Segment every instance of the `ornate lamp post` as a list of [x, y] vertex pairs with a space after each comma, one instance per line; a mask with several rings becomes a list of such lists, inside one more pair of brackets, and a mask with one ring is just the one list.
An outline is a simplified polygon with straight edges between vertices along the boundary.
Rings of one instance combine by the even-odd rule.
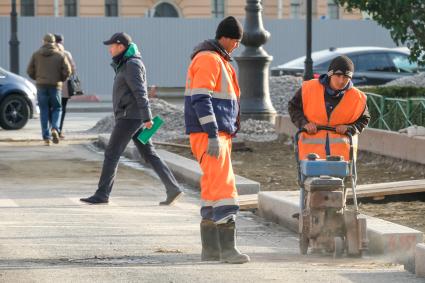
[[16, 0], [12, 0], [12, 8], [10, 16], [11, 20], [11, 37], [9, 42], [10, 48], [10, 68], [11, 72], [18, 74], [19, 74], [19, 41], [17, 35], [17, 19], [16, 4]]
[[312, 0], [307, 0], [306, 17], [306, 56], [304, 74], [303, 79], [305, 80], [309, 80], [313, 78], [313, 63], [311, 55], [312, 51]]
[[262, 7], [259, 0], [247, 0], [247, 4], [245, 8], [246, 12], [246, 16], [244, 26], [244, 33], [242, 43], [245, 47], [241, 55], [235, 58], [237, 62], [239, 70], [239, 79], [242, 96], [241, 99], [241, 110], [242, 118], [251, 118], [264, 120], [268, 120], [274, 122], [274, 118], [276, 111], [271, 103], [269, 91], [269, 66], [272, 59], [262, 47], [267, 41], [271, 34], [264, 29], [261, 15]]

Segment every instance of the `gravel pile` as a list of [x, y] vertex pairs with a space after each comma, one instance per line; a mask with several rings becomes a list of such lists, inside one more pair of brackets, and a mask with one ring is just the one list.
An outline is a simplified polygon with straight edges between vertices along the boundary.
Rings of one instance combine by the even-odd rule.
[[388, 82], [385, 86], [410, 86], [421, 87], [425, 87], [425, 72], [412, 76], [408, 76], [404, 77]]
[[[163, 99], [151, 98], [151, 109], [154, 116], [158, 115], [166, 122], [156, 134], [154, 139], [158, 141], [164, 141], [183, 138], [187, 137], [184, 132], [184, 119], [183, 108], [169, 103]], [[289, 100], [302, 84], [302, 78], [287, 76], [282, 77], [271, 77], [270, 82], [270, 89], [271, 99], [274, 106], [279, 114], [287, 114], [287, 104]], [[274, 125], [269, 122], [249, 119], [241, 122], [241, 130], [237, 136], [245, 140], [262, 142], [274, 140], [278, 137], [274, 129]], [[89, 133], [110, 133], [114, 125], [114, 117], [111, 115], [100, 120], [92, 129], [88, 130]]]
[[270, 94], [272, 103], [276, 110], [280, 114], [287, 114], [287, 106], [288, 102], [294, 95], [296, 91], [300, 88], [303, 81], [301, 77], [287, 76], [281, 76], [279, 77], [270, 77]]

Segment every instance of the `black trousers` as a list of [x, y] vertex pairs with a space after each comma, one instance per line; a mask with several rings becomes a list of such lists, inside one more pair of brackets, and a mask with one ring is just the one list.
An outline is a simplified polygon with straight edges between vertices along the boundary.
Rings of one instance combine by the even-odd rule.
[[66, 98], [62, 97], [61, 101], [62, 105], [62, 111], [60, 123], [59, 132], [62, 132], [63, 125], [65, 117], [66, 111], [67, 103], [69, 99], [70, 98]]
[[114, 183], [120, 157], [132, 138], [141, 156], [149, 163], [164, 185], [166, 189], [167, 194], [173, 194], [181, 190], [179, 185], [169, 168], [156, 152], [154, 147], [150, 140], [147, 144], [142, 144], [137, 138], [137, 136], [142, 129], [142, 121], [137, 119], [118, 119], [116, 122], [111, 134], [109, 142], [104, 153], [105, 157], [97, 191], [96, 191], [95, 195], [104, 199], [108, 199]]

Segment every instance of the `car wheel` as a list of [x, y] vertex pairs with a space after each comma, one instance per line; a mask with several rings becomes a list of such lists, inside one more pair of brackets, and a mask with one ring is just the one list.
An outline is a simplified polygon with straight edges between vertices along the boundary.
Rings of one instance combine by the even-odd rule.
[[16, 94], [12, 94], [7, 96], [0, 105], [0, 126], [6, 130], [15, 130], [23, 128], [27, 123], [30, 116], [30, 107], [24, 97], [20, 95]]

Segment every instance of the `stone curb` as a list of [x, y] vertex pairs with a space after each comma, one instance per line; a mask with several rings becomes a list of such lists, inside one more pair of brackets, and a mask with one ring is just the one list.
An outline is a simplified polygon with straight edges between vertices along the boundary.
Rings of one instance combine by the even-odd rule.
[[[199, 187], [200, 179], [202, 175], [201, 170], [198, 163], [195, 161], [167, 151], [159, 149], [157, 152], [166, 163], [175, 176], [190, 185], [197, 187]], [[239, 195], [256, 194], [260, 191], [260, 185], [259, 183], [248, 179], [238, 175], [236, 175], [236, 184], [237, 190]], [[123, 155], [131, 159], [141, 159], [140, 155], [134, 145], [131, 142], [127, 147]], [[109, 135], [99, 135], [98, 140], [98, 146], [104, 149], [109, 141]]]
[[422, 277], [425, 278], [425, 244], [421, 243], [423, 244], [418, 244], [416, 245], [415, 258], [415, 272], [418, 277]]
[[[414, 272], [415, 266], [415, 249], [417, 244], [423, 242], [423, 233], [419, 231], [381, 219], [364, 215], [367, 219], [367, 227], [369, 243], [369, 253], [378, 255], [381, 254], [389, 257], [395, 262], [400, 263], [405, 265], [405, 269]], [[271, 191], [269, 192], [260, 192], [258, 196], [258, 206], [260, 215], [265, 218], [285, 226], [298, 233], [298, 221], [291, 216], [299, 211], [299, 191]]]

